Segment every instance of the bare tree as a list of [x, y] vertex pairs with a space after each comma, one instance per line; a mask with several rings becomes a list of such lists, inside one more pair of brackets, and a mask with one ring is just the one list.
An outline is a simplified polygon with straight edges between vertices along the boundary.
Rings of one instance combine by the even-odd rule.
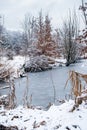
[[36, 31], [35, 33], [36, 29], [35, 31], [36, 27], [36, 19], [28, 14], [27, 15], [26, 13], [25, 18], [22, 25], [23, 29], [23, 49], [25, 50], [25, 54], [28, 54], [28, 50], [29, 50], [31, 45], [35, 42], [36, 42]]
[[77, 35], [78, 37], [78, 32], [77, 21], [76, 14], [74, 14], [74, 17], [71, 17], [71, 12], [69, 18], [69, 19], [64, 22], [62, 31], [61, 35], [62, 33], [61, 37], [62, 36], [63, 47], [64, 53], [64, 57], [66, 58], [67, 62], [66, 64], [67, 66], [70, 65], [70, 64], [75, 62], [77, 58], [78, 55], [77, 54], [78, 50], [77, 52], [78, 49], [76, 41]]
[[2, 35], [3, 37], [3, 21], [2, 23], [3, 20], [1, 14], [0, 16], [0, 58], [2, 56], [3, 48], [2, 46], [3, 42]]
[[0, 55], [3, 56], [5, 55], [6, 56], [8, 51], [8, 47], [9, 49], [11, 45], [10, 42], [10, 37], [8, 32], [4, 26], [4, 17], [2, 16], [0, 16]]
[[85, 24], [87, 27], [87, 3], [84, 2], [84, 0], [81, 0], [82, 3], [80, 7], [78, 8], [81, 10], [82, 10], [84, 18]]

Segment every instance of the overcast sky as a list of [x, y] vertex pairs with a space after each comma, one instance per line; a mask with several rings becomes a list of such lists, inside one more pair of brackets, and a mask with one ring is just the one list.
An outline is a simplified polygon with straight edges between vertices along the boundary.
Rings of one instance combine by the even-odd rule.
[[[17, 30], [21, 29], [21, 24], [24, 18], [24, 15], [27, 13], [29, 13], [35, 16], [36, 17], [38, 16], [38, 12], [42, 9], [44, 14], [47, 14], [48, 13], [52, 19], [52, 22], [53, 26], [59, 26], [61, 25], [61, 21], [66, 18], [67, 18], [67, 16], [69, 9], [74, 10], [74, 8], [77, 10], [78, 10], [80, 3], [81, 5], [81, 0], [0, 0], [0, 14], [3, 14], [5, 18], [5, 27], [9, 29], [13, 29]], [[79, 12], [79, 14], [82, 12], [78, 11], [76, 12]]]

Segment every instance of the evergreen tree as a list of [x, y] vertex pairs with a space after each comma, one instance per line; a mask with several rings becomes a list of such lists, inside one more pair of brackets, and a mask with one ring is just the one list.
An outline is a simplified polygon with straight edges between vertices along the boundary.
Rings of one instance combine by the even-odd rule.
[[44, 32], [44, 43], [45, 41], [44, 45], [45, 43], [44, 47], [45, 55], [48, 56], [52, 56], [50, 57], [55, 56], [57, 56], [57, 45], [53, 39], [52, 36], [52, 30], [51, 21], [48, 14], [45, 16], [45, 20], [44, 29], [45, 27]]
[[42, 13], [42, 9], [39, 13], [39, 16], [37, 20], [37, 49], [40, 50], [39, 56], [40, 55], [44, 54], [44, 22]]
[[45, 42], [51, 42], [52, 41], [52, 37], [51, 32], [52, 31], [51, 27], [51, 23], [50, 19], [48, 15], [46, 15], [45, 18]]

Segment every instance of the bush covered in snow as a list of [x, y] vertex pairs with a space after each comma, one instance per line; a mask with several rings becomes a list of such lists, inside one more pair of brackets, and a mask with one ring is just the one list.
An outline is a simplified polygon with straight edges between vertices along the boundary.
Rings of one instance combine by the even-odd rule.
[[44, 55], [39, 55], [41, 56], [36, 56], [31, 58], [30, 61], [26, 62], [24, 66], [25, 73], [26, 72], [39, 72], [44, 71], [49, 69], [53, 69], [52, 68], [49, 64], [48, 62], [48, 58]]

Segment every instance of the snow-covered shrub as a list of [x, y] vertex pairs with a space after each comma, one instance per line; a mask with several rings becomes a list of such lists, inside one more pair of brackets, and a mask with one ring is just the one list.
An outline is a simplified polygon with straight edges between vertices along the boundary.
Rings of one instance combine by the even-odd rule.
[[51, 67], [50, 66], [48, 62], [48, 58], [44, 55], [39, 55], [41, 56], [36, 56], [31, 58], [29, 62], [26, 62], [24, 66], [25, 72], [38, 72], [47, 70], [53, 68]]

